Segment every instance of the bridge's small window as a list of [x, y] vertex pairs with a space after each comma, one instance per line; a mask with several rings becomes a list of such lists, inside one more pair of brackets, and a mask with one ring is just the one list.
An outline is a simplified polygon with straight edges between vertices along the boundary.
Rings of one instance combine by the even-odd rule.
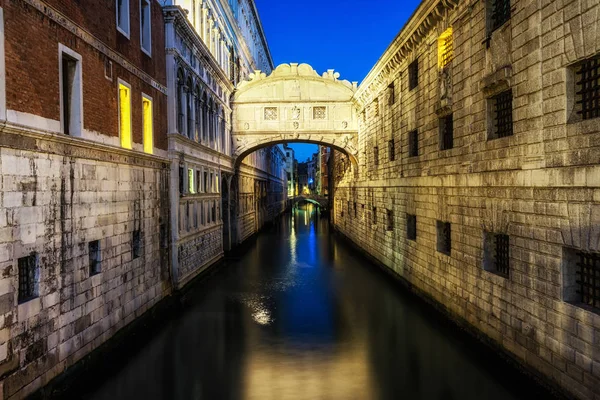
[[277, 107], [265, 107], [264, 112], [264, 120], [269, 121], [273, 121], [278, 119], [278, 111]]
[[597, 310], [600, 310], [600, 253], [583, 251], [570, 248], [564, 248], [563, 253], [563, 299], [568, 302]]
[[[133, 259], [138, 259], [141, 255], [141, 231], [138, 229], [133, 231], [132, 236], [132, 247]], [[189, 220], [189, 216], [188, 214], [188, 218]]]
[[416, 215], [411, 214], [407, 214], [406, 216], [407, 220], [407, 239], [412, 241], [416, 241], [417, 235], [417, 220]]
[[574, 66], [575, 79], [575, 110], [580, 119], [586, 120], [600, 117], [600, 55], [581, 61]]
[[416, 129], [409, 132], [408, 142], [408, 147], [409, 157], [415, 157], [419, 155], [418, 136], [418, 130]]
[[97, 274], [101, 272], [101, 254], [100, 241], [96, 240], [88, 243], [89, 275], [91, 276]]
[[18, 302], [23, 303], [38, 297], [38, 284], [39, 270], [37, 253], [34, 252], [29, 255], [18, 259], [18, 280], [19, 284], [18, 291]]
[[317, 106], [319, 107], [313, 107], [313, 119], [317, 120], [321, 120], [326, 119], [326, 107], [322, 106]]
[[486, 232], [484, 246], [484, 269], [502, 276], [507, 277], [509, 276], [510, 263], [509, 252], [509, 236], [505, 234]]
[[437, 251], [447, 255], [451, 255], [451, 224], [448, 222], [438, 221], [440, 220], [436, 221], [437, 235]]
[[438, 39], [438, 65], [441, 70], [448, 65], [452, 60], [454, 56], [453, 47], [453, 29], [454, 28], [450, 27], [443, 32]]
[[389, 142], [388, 140], [388, 146], [389, 160], [391, 161], [395, 161], [395, 147], [394, 140], [390, 140]]
[[386, 210], [386, 230], [389, 231], [393, 231], [394, 227], [394, 223], [393, 210], [388, 210], [390, 209]]
[[418, 59], [416, 59], [410, 64], [408, 69], [409, 81], [409, 90], [411, 90], [415, 89], [418, 85], [419, 81], [418, 72]]
[[447, 150], [453, 148], [453, 113], [439, 119], [439, 128], [440, 146], [440, 150]]
[[513, 134], [513, 99], [512, 90], [507, 90], [495, 96], [488, 100], [489, 117], [488, 138], [491, 139], [495, 139], [514, 135]]

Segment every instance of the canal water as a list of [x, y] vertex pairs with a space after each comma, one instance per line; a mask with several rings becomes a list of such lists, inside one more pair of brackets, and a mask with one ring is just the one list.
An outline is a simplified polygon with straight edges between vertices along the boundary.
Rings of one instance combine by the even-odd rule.
[[89, 388], [82, 398], [98, 400], [143, 399], [259, 399], [263, 400], [306, 399], [440, 399], [549, 399], [549, 395], [481, 345], [475, 344], [413, 295], [407, 293], [339, 237], [331, 233], [326, 218], [320, 218], [316, 208], [307, 203], [264, 232], [237, 258], [229, 260], [217, 273], [188, 294], [185, 310], [164, 323], [143, 348], [120, 365], [112, 365], [101, 384]]

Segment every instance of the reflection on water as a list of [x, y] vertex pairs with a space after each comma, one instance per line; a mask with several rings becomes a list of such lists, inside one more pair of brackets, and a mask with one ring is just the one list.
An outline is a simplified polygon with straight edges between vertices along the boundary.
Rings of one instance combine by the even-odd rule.
[[440, 324], [410, 297], [399, 292], [398, 288], [329, 232], [328, 221], [319, 218], [318, 211], [312, 204], [306, 204], [259, 236], [254, 246], [238, 260], [225, 266], [211, 281], [192, 294], [191, 305], [182, 315], [169, 322], [144, 349], [93, 392], [83, 397], [93, 399], [347, 399], [507, 399], [530, 398], [531, 394], [520, 391], [519, 397], [502, 384], [498, 377], [515, 385], [505, 372], [497, 373], [498, 368], [507, 368], [496, 361], [482, 360], [444, 324]]

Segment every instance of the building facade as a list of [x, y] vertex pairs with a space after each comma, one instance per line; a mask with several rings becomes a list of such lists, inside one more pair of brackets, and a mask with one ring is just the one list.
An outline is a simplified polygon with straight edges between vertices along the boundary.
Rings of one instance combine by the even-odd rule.
[[557, 387], [581, 399], [598, 399], [600, 384], [600, 292], [597, 262], [599, 258], [600, 172], [595, 141], [600, 134], [600, 104], [598, 100], [600, 69], [600, 3], [580, 0], [531, 2], [525, 0], [447, 1], [425, 0], [365, 79], [355, 97], [360, 106], [359, 163], [353, 168], [343, 154], [335, 151], [335, 186], [334, 222], [337, 229], [453, 317]]
[[166, 129], [167, 92], [165, 71], [163, 14], [158, 1], [85, 3], [62, 0], [12, 0], [0, 2], [0, 172], [0, 270], [0, 398], [23, 398], [42, 386], [110, 338], [119, 329], [135, 319], [171, 292], [168, 243], [169, 221], [168, 187], [169, 181]]
[[295, 158], [295, 151], [290, 147], [286, 144], [284, 144], [283, 147], [286, 159], [286, 166], [287, 188], [287, 192], [288, 198], [292, 198], [297, 195], [296, 191], [297, 181], [297, 162]]

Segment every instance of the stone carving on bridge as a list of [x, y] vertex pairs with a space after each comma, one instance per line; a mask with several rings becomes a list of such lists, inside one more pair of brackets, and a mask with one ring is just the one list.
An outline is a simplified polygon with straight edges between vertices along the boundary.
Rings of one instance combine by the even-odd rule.
[[245, 156], [258, 148], [284, 142], [305, 142], [331, 146], [348, 154], [353, 163], [356, 161], [357, 153], [358, 116], [354, 99], [358, 84], [339, 79], [340, 74], [331, 69], [320, 75], [309, 64], [281, 64], [268, 76], [259, 70], [249, 76], [249, 80], [242, 82], [238, 85], [232, 99], [233, 116], [232, 125], [232, 134], [234, 141], [233, 153], [237, 163]]

